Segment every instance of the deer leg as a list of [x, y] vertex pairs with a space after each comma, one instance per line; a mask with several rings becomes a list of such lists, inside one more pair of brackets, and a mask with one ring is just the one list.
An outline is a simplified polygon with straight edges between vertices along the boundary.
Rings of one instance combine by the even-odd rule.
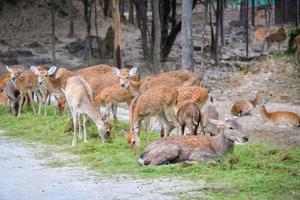
[[44, 114], [46, 117], [47, 113], [47, 104], [48, 96], [50, 100], [51, 97], [50, 97], [48, 92], [47, 92], [43, 94], [43, 98], [44, 108]]
[[29, 99], [30, 104], [33, 110], [34, 114], [36, 114], [35, 106], [34, 105], [34, 101], [33, 100], [31, 91], [28, 91]]
[[80, 115], [78, 112], [77, 116], [78, 124], [78, 129], [79, 139], [82, 140], [83, 138], [83, 134], [81, 128], [81, 124]]
[[18, 118], [21, 114], [21, 110], [23, 105], [24, 98], [24, 94], [22, 91], [20, 94], [19, 104], [17, 117], [18, 115]]
[[39, 105], [38, 110], [38, 114], [42, 113], [41, 112], [41, 109], [43, 100], [43, 96], [41, 92], [39, 91], [37, 91], [35, 92], [38, 100]]
[[150, 165], [157, 165], [168, 164], [172, 163], [177, 162], [180, 155], [179, 150], [176, 146], [172, 145], [165, 145], [161, 150], [161, 151], [156, 153], [158, 154], [153, 156], [154, 158], [151, 160]]
[[113, 118], [114, 120], [118, 120], [117, 117], [117, 105], [118, 104], [114, 103], [111, 105], [112, 115], [113, 113]]
[[170, 133], [174, 127], [173, 127], [167, 119], [164, 112], [162, 112], [158, 115], [163, 127], [164, 131], [166, 131], [166, 136], [169, 136], [170, 134]]
[[71, 111], [73, 120], [73, 128], [74, 130], [73, 135], [72, 146], [75, 146], [77, 142], [76, 133], [77, 128], [78, 124], [77, 118], [78, 120], [77, 116], [78, 117], [77, 113], [76, 113], [73, 111]]
[[180, 134], [183, 135], [184, 135], [185, 128], [185, 124], [182, 124], [180, 128]]
[[84, 142], [87, 143], [87, 138], [86, 127], [86, 123], [87, 119], [85, 114], [83, 114], [83, 122], [84, 136]]
[[109, 120], [110, 117], [110, 113], [112, 112], [112, 105], [108, 104], [106, 104], [106, 111], [105, 111]]

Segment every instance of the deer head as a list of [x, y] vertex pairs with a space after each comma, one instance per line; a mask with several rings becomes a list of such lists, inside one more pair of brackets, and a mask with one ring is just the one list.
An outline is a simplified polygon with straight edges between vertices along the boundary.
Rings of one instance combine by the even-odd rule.
[[135, 150], [139, 148], [140, 146], [140, 140], [138, 136], [139, 129], [138, 124], [137, 122], [136, 124], [135, 124], [133, 129], [127, 132], [126, 132], [122, 130], [121, 134], [124, 136], [127, 143], [131, 148], [131, 149]]
[[99, 136], [101, 139], [104, 144], [110, 137], [111, 127], [111, 125], [108, 121], [108, 116], [103, 114], [102, 119], [101, 119], [96, 122], [96, 124], [98, 131]]
[[38, 77], [38, 85], [41, 86], [45, 85], [47, 83], [49, 76], [53, 75], [56, 72], [57, 68], [56, 66], [52, 66], [48, 71], [44, 70], [40, 70], [35, 66], [31, 66], [30, 68]]
[[22, 70], [19, 68], [9, 68], [6, 64], [6, 69], [7, 69], [10, 75], [11, 80], [13, 81], [17, 80], [15, 79], [17, 78], [22, 74]]
[[137, 71], [137, 67], [134, 67], [128, 71], [129, 70], [121, 70], [115, 67], [113, 69], [114, 74], [118, 77], [120, 81], [120, 85], [121, 87], [127, 89], [130, 84], [130, 78], [135, 75]]

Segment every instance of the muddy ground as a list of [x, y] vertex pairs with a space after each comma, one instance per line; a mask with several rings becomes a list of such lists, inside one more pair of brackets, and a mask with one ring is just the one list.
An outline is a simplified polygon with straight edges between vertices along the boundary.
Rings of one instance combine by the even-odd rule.
[[[145, 200], [150, 199], [157, 199], [161, 200], [170, 199], [177, 199], [181, 195], [187, 196], [190, 194], [201, 196], [201, 190], [204, 186], [205, 182], [200, 180], [196, 181], [185, 181], [174, 178], [170, 179], [155, 179], [149, 180], [133, 179], [124, 174], [112, 175], [108, 177], [87, 169], [79, 164], [75, 155], [57, 153], [46, 147], [26, 143], [6, 137], [1, 133], [0, 136], [0, 173], [1, 177], [0, 182], [0, 199], [10, 200], [47, 199], [65, 200], [94, 199], [118, 199], [122, 200], [141, 199]], [[55, 165], [56, 162], [65, 163], [59, 167]]]

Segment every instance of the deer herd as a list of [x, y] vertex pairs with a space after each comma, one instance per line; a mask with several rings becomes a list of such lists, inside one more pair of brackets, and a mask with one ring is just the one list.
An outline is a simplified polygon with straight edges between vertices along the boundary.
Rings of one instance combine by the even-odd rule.
[[[138, 68], [134, 67], [130, 69], [120, 69], [104, 65], [96, 65], [73, 71], [53, 66], [48, 69], [44, 66], [32, 66], [28, 69], [20, 67], [6, 67], [10, 77], [6, 79], [4, 90], [0, 95], [1, 99], [6, 98], [12, 112], [19, 118], [22, 114], [22, 110], [26, 104], [30, 105], [34, 113], [41, 114], [43, 109], [43, 115], [47, 115], [48, 98], [52, 95], [57, 99], [57, 113], [61, 114], [65, 107], [69, 108], [73, 121], [73, 136], [72, 145], [76, 145], [78, 137], [87, 143], [87, 130], [86, 125], [87, 117], [96, 124], [100, 138], [103, 144], [110, 138], [111, 126], [109, 120], [112, 113], [112, 119], [117, 119], [118, 104], [126, 102], [129, 106], [129, 119], [130, 129], [124, 133], [125, 140], [133, 150], [140, 148], [140, 131], [144, 129], [146, 140], [148, 144], [148, 135], [151, 118], [156, 118], [161, 125], [160, 138], [147, 146], [137, 162], [143, 165], [158, 165], [179, 162], [189, 163], [206, 162], [214, 162], [216, 158], [233, 149], [235, 142], [243, 143], [248, 141], [248, 137], [243, 135], [241, 127], [238, 121], [238, 117], [252, 114], [253, 110], [259, 109], [262, 120], [268, 124], [274, 126], [280, 124], [284, 124], [290, 127], [300, 127], [300, 118], [298, 114], [287, 111], [268, 112], [265, 106], [271, 97], [270, 93], [259, 89], [254, 100], [239, 99], [234, 102], [231, 111], [231, 115], [221, 120], [213, 99], [207, 88], [201, 87], [202, 80], [196, 73], [186, 70], [179, 70], [161, 73], [156, 75], [147, 76], [142, 80], [137, 72]], [[34, 101], [36, 96], [39, 103], [38, 111], [36, 112]], [[178, 135], [170, 134], [174, 128], [178, 128]], [[105, 112], [100, 112], [100, 107], [105, 107]], [[185, 131], [186, 126], [189, 134]]]

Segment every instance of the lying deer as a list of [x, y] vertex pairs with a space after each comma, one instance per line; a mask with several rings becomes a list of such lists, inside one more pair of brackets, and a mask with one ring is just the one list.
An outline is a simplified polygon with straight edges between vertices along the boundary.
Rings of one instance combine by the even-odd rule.
[[184, 135], [185, 130], [185, 126], [187, 126], [191, 134], [196, 135], [197, 135], [197, 131], [200, 123], [201, 117], [201, 113], [199, 108], [197, 104], [193, 103], [188, 103], [180, 107], [177, 113], [177, 119], [180, 126], [180, 131], [181, 135]]
[[253, 100], [238, 100], [234, 102], [234, 104], [231, 109], [231, 114], [235, 116], [240, 116], [249, 115], [251, 112], [256, 106], [261, 104], [263, 99], [266, 97], [267, 94], [268, 93], [263, 90], [258, 90], [256, 96], [257, 97]]
[[111, 127], [107, 120], [107, 118], [101, 114], [99, 110], [97, 110], [93, 103], [92, 96], [92, 92], [90, 87], [86, 81], [82, 78], [78, 76], [73, 76], [68, 79], [67, 82], [66, 88], [62, 90], [64, 92], [73, 120], [73, 126], [74, 130], [73, 135], [72, 146], [76, 145], [77, 141], [76, 131], [78, 126], [80, 127], [80, 121], [77, 119], [80, 119], [80, 115], [84, 115], [83, 116], [84, 142], [87, 142], [86, 135], [86, 115], [97, 125], [99, 136], [104, 144], [109, 137]]
[[[171, 163], [184, 162], [187, 164], [200, 163], [214, 163], [216, 158], [220, 157], [232, 150], [233, 150], [235, 142], [243, 143], [248, 141], [248, 137], [244, 136], [239, 130], [230, 125], [233, 124], [239, 124], [233, 119], [228, 120], [230, 121], [223, 122], [216, 120], [210, 120], [221, 128], [223, 132], [216, 136], [211, 137], [207, 136], [173, 136], [169, 137], [161, 138], [149, 145], [144, 151], [140, 157], [138, 162], [142, 165], [159, 165]], [[235, 127], [239, 127], [238, 125]]]
[[261, 105], [260, 113], [262, 118], [267, 124], [271, 126], [280, 125], [286, 125], [289, 127], [300, 127], [300, 116], [297, 114], [293, 112], [288, 111], [284, 111], [268, 112], [265, 106], [268, 102], [269, 99], [264, 99]]

